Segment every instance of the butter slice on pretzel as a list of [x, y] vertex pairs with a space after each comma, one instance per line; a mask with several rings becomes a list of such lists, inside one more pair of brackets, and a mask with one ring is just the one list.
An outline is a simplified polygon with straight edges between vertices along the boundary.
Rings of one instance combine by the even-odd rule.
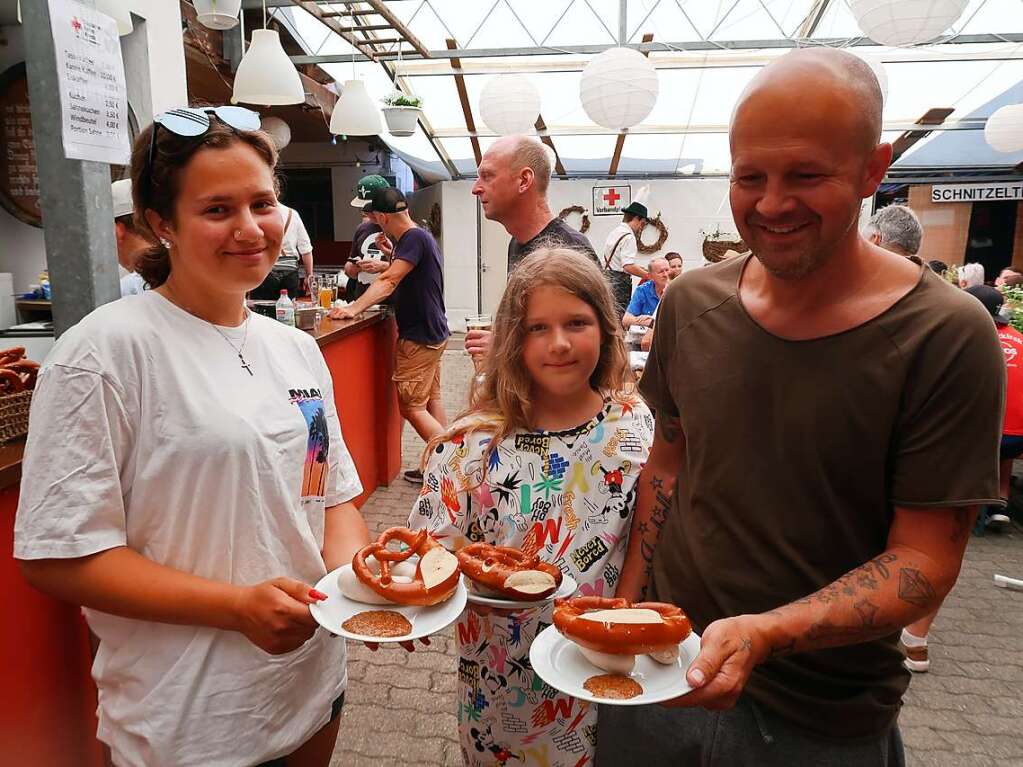
[[[359, 581], [390, 602], [403, 605], [428, 606], [443, 602], [454, 594], [460, 578], [458, 558], [448, 552], [423, 529], [417, 532], [401, 527], [393, 527], [384, 531], [377, 540], [357, 552], [352, 562], [352, 569]], [[411, 581], [394, 577], [393, 571], [395, 564], [408, 560], [415, 554], [420, 558]], [[387, 545], [396, 540], [406, 547], [402, 550], [394, 550]], [[375, 559], [380, 564], [378, 573], [370, 561]]]
[[520, 601], [542, 600], [551, 595], [560, 586], [562, 579], [561, 569], [542, 561], [535, 555], [531, 556], [515, 548], [497, 546], [485, 543], [473, 543], [458, 551], [457, 556], [462, 570], [471, 581], [498, 597]]

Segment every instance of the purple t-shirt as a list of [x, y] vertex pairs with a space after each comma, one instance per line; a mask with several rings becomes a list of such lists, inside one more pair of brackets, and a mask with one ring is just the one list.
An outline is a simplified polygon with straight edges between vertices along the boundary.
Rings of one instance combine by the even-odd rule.
[[394, 259], [409, 262], [414, 268], [398, 283], [392, 303], [395, 307], [399, 338], [429, 345], [441, 344], [450, 334], [447, 322], [444, 298], [442, 259], [439, 247], [431, 234], [422, 228], [416, 227], [404, 232], [394, 249]]

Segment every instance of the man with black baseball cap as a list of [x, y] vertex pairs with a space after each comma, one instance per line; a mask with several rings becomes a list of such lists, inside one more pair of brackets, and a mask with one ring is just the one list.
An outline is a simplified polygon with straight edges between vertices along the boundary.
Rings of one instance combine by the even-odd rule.
[[[396, 384], [401, 412], [425, 442], [440, 433], [448, 425], [440, 394], [440, 362], [450, 332], [447, 323], [444, 296], [442, 256], [437, 242], [429, 232], [415, 224], [409, 215], [407, 202], [401, 191], [389, 186], [380, 186], [372, 191], [365, 210], [383, 230], [376, 243], [392, 263], [358, 300], [347, 307], [332, 310], [330, 317], [337, 319], [351, 319], [393, 294], [399, 336], [392, 379]], [[421, 472], [406, 472], [406, 480], [422, 482]]]

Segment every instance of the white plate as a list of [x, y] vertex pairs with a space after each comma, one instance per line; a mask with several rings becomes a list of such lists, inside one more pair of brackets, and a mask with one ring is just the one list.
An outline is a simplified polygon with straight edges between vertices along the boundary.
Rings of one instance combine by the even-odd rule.
[[577, 582], [569, 575], [563, 575], [562, 582], [557, 590], [549, 596], [541, 600], [526, 601], [514, 600], [485, 596], [468, 589], [468, 602], [496, 608], [509, 609], [525, 609], [544, 605], [552, 601], [556, 598], [566, 598], [574, 594], [577, 588]]
[[[318, 623], [333, 634], [357, 641], [384, 643], [405, 641], [424, 637], [439, 632], [455, 621], [465, 607], [467, 595], [464, 579], [460, 578], [456, 591], [450, 598], [436, 605], [426, 607], [398, 605], [373, 605], [352, 600], [341, 594], [338, 584], [338, 576], [343, 570], [352, 568], [350, 564], [330, 572], [317, 583], [314, 588], [327, 595], [327, 599], [310, 605], [310, 612]], [[353, 615], [370, 610], [392, 610], [405, 616], [412, 625], [412, 632], [403, 636], [382, 638], [355, 634], [342, 628], [341, 624]]]
[[643, 694], [629, 699], [616, 699], [598, 698], [584, 688], [585, 681], [593, 676], [607, 673], [587, 661], [576, 644], [564, 637], [555, 626], [550, 626], [535, 638], [530, 649], [530, 661], [534, 671], [548, 684], [561, 691], [579, 699], [602, 704], [635, 706], [657, 703], [678, 697], [692, 690], [684, 675], [700, 650], [700, 636], [693, 631], [681, 645], [679, 657], [672, 665], [661, 664], [644, 655], [636, 657], [635, 669], [628, 675], [642, 686]]

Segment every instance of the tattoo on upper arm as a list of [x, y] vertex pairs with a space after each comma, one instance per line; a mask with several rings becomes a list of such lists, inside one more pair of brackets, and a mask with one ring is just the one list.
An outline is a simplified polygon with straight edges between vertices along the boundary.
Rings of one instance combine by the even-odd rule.
[[926, 576], [918, 569], [907, 567], [900, 568], [899, 578], [898, 595], [903, 601], [916, 606], [925, 608], [933, 606], [937, 595]]
[[[649, 480], [650, 486], [654, 493], [654, 502], [649, 522], [642, 521], [637, 524], [636, 530], [640, 536], [640, 551], [644, 564], [647, 584], [652, 573], [652, 563], [661, 529], [666, 521], [670, 506], [672, 495], [670, 482], [666, 482], [665, 478], [654, 475]], [[644, 586], [642, 594], [645, 598], [647, 586]], [[664, 488], [666, 483], [670, 489], [666, 492]]]
[[677, 442], [682, 432], [680, 420], [678, 417], [673, 417], [661, 414], [656, 417], [655, 424], [655, 429], [667, 443], [672, 444]]

